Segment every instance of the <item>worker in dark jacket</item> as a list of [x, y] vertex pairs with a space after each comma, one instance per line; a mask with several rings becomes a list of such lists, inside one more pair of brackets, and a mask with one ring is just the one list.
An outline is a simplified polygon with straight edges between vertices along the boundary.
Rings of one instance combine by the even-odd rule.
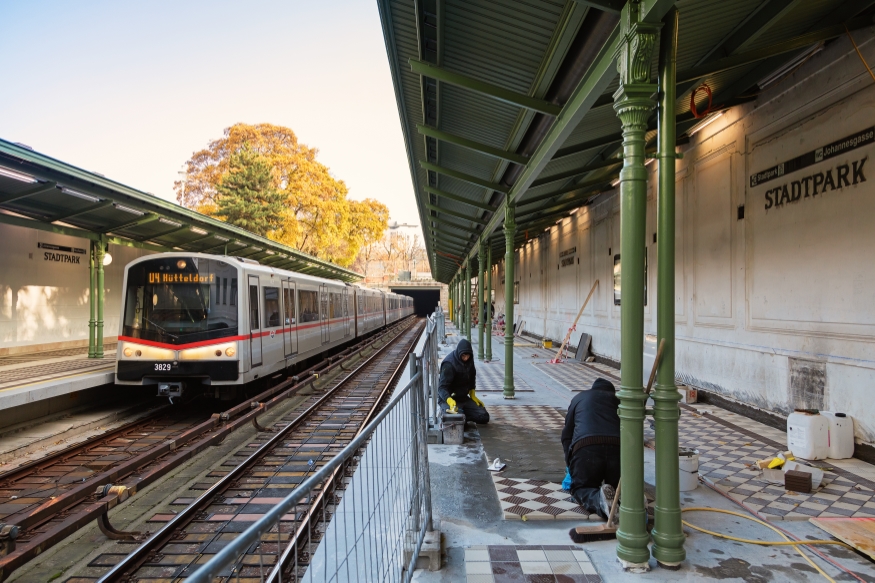
[[482, 402], [476, 397], [476, 372], [471, 343], [466, 339], [461, 339], [455, 350], [446, 357], [441, 364], [438, 393], [440, 406], [443, 411], [460, 412], [466, 416], [466, 420], [481, 424], [489, 423], [489, 415]]
[[616, 396], [614, 385], [602, 378], [598, 378], [589, 390], [578, 393], [570, 403], [561, 437], [566, 463], [572, 479], [571, 492], [576, 501], [590, 513], [597, 513], [606, 519], [620, 478], [620, 420], [618, 414], [619, 400]]

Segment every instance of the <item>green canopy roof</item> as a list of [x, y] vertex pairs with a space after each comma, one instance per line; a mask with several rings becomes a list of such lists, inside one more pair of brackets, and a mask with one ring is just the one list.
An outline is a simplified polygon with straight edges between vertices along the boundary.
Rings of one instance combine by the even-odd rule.
[[[612, 106], [618, 78], [614, 55], [619, 42], [619, 13], [626, 0], [378, 0], [380, 14], [417, 202], [433, 274], [438, 281], [448, 282], [468, 257], [476, 263], [477, 243], [481, 237], [493, 247], [493, 256], [504, 255], [502, 224], [508, 200], [516, 206], [517, 244], [538, 233], [609, 188], [621, 169], [621, 126]], [[690, 93], [705, 82], [712, 92], [718, 110], [755, 99], [757, 88], [783, 68], [789, 71], [819, 44], [872, 23], [872, 0], [640, 0], [641, 20], [658, 23], [673, 5], [679, 10], [677, 131], [680, 139], [698, 122], [689, 111]], [[655, 148], [656, 120], [654, 112], [648, 146]], [[651, 65], [654, 80], [658, 50]]]
[[250, 232], [108, 179], [101, 175], [74, 167], [19, 145], [0, 140], [0, 223], [51, 231], [93, 240], [105, 239], [108, 243], [142, 248], [154, 251], [184, 251], [223, 254], [249, 258], [269, 266], [292, 270], [316, 276], [351, 282], [362, 279], [362, 275], [306, 254]]

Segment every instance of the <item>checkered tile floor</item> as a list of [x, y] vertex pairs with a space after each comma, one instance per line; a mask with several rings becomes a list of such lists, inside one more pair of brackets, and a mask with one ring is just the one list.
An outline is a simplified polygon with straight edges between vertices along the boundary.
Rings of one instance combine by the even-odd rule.
[[492, 476], [505, 520], [520, 520], [524, 518], [528, 520], [579, 520], [588, 519], [602, 521], [598, 515], [590, 516], [588, 512], [578, 505], [567, 491], [562, 490], [560, 484], [539, 480], [511, 478], [503, 478], [500, 473]]
[[516, 582], [539, 583], [601, 583], [602, 580], [586, 552], [579, 546], [539, 546], [535, 545], [523, 546], [491, 546], [472, 546], [465, 550], [466, 583], [507, 583]]
[[[786, 438], [782, 432], [772, 429], [783, 441], [771, 440], [760, 424], [736, 415], [747, 427], [731, 424], [725, 411], [721, 411], [722, 423], [712, 418], [694, 414], [685, 408], [681, 416], [679, 430], [680, 446], [698, 449], [700, 453], [699, 474], [708, 482], [772, 520], [806, 520], [812, 517], [846, 516], [863, 517], [875, 516], [875, 490], [872, 483], [843, 470], [840, 475], [832, 471], [826, 471], [823, 484], [816, 492], [805, 494], [786, 491], [782, 486], [772, 485], [762, 480], [759, 472], [750, 469], [749, 464], [768, 457], [783, 449]], [[653, 431], [646, 426], [645, 439], [653, 439]], [[828, 462], [815, 462], [822, 467], [831, 467]]]
[[[476, 364], [477, 376], [477, 390], [484, 392], [503, 392], [504, 378], [504, 364], [499, 362], [493, 363], [485, 363], [479, 362]], [[518, 375], [514, 375], [514, 387], [515, 391], [524, 392], [533, 392], [533, 390], [527, 382]]]
[[591, 368], [568, 362], [558, 364], [544, 363], [536, 363], [532, 365], [565, 388], [573, 392], [578, 392], [591, 389], [593, 383], [597, 378], [606, 376]]
[[[590, 515], [574, 501], [568, 492], [561, 489], [561, 484], [540, 480], [513, 478], [506, 478], [497, 472], [492, 477], [505, 520], [520, 520], [525, 516], [526, 520], [587, 519]], [[547, 406], [518, 406], [490, 406], [491, 423], [505, 423], [523, 429], [529, 428], [560, 433], [564, 425], [564, 415], [555, 408]], [[600, 520], [597, 516], [593, 515], [592, 520]]]
[[494, 405], [489, 407], [491, 423], [505, 423], [522, 428], [534, 428], [544, 431], [555, 430], [559, 434], [564, 426], [565, 418], [564, 413], [554, 407], [534, 405]]

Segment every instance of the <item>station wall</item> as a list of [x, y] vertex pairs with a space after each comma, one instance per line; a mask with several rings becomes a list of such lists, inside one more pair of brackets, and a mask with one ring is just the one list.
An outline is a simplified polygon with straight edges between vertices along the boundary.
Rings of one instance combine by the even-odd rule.
[[[88, 346], [89, 300], [89, 240], [7, 225], [0, 225], [0, 239], [3, 243], [0, 266], [0, 355], [84, 346]], [[110, 245], [109, 252], [113, 259], [105, 269], [104, 339], [108, 341], [114, 340], [118, 334], [124, 266], [131, 261], [150, 252], [134, 248]]]
[[[778, 84], [765, 89], [754, 103], [733, 108], [694, 136], [677, 163], [676, 320], [678, 377], [681, 381], [768, 411], [786, 414], [798, 407], [848, 412], [854, 417], [857, 442], [875, 444], [875, 146], [875, 85], [847, 38], [839, 38]], [[618, 192], [608, 192], [517, 250], [515, 273], [520, 288], [516, 313], [531, 333], [561, 341], [596, 279], [600, 282], [571, 339], [574, 346], [582, 331], [593, 335], [593, 352], [618, 361], [620, 357], [620, 307], [614, 303], [613, 276], [614, 258], [620, 251], [620, 222]], [[645, 333], [656, 334], [656, 162], [649, 166]], [[875, 63], [875, 29], [857, 32], [860, 49], [869, 63]], [[497, 265], [495, 277], [497, 313], [504, 311], [504, 265]]]

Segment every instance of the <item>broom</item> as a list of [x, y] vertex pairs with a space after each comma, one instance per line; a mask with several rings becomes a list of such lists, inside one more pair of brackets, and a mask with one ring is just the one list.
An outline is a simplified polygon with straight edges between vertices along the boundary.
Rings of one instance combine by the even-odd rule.
[[[613, 518], [617, 509], [622, 482], [617, 486], [606, 523], [593, 526], [581, 526], [570, 529], [569, 534], [572, 541], [577, 544], [615, 539], [618, 526], [613, 525]], [[652, 385], [655, 379], [656, 372], [663, 355], [665, 340], [663, 339], [660, 343], [645, 392], [648, 395], [651, 391]]]

